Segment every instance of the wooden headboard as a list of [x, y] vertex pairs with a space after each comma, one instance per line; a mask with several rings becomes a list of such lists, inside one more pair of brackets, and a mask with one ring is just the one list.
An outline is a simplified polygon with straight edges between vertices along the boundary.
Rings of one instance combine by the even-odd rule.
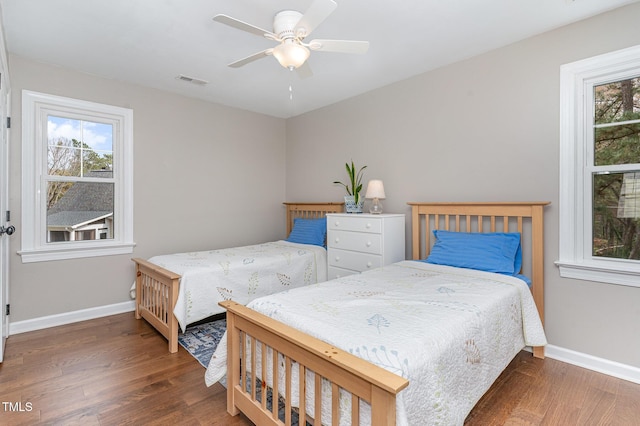
[[[412, 213], [412, 256], [414, 260], [427, 258], [434, 241], [431, 237], [432, 231], [440, 229], [461, 232], [520, 232], [523, 257], [523, 264], [530, 268], [525, 274], [530, 276], [532, 282], [531, 289], [540, 317], [544, 325], [544, 290], [543, 237], [543, 209], [550, 202], [438, 202], [430, 203], [410, 202]], [[536, 347], [533, 355], [540, 358], [544, 358], [544, 347]]]
[[292, 203], [286, 202], [282, 204], [286, 205], [286, 221], [287, 225], [286, 234], [288, 237], [293, 227], [294, 219], [299, 218], [314, 219], [323, 217], [328, 213], [340, 213], [344, 212], [344, 202], [314, 203]]

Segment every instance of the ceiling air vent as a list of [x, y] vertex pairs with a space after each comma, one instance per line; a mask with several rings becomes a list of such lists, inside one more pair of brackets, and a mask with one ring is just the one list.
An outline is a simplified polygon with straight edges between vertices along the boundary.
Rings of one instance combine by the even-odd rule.
[[182, 75], [177, 76], [176, 79], [182, 81], [190, 83], [197, 85], [203, 86], [209, 83], [208, 82], [208, 81], [188, 76]]

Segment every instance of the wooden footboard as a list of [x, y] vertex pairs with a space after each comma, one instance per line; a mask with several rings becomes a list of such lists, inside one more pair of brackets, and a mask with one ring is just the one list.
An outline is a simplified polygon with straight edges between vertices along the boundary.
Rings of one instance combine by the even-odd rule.
[[[227, 410], [232, 416], [241, 411], [254, 423], [261, 425], [291, 425], [294, 411], [302, 423], [310, 417], [305, 402], [308, 391], [304, 381], [308, 372], [312, 372], [314, 379], [313, 399], [314, 403], [313, 411], [316, 417], [322, 412], [322, 401], [331, 401], [331, 425], [339, 425], [340, 405], [339, 389], [343, 389], [351, 394], [351, 424], [360, 424], [359, 401], [366, 401], [371, 407], [371, 422], [373, 426], [396, 425], [396, 395], [409, 384], [408, 380], [353, 355], [303, 333], [232, 301], [226, 301], [219, 304], [227, 309], [227, 333], [228, 343], [227, 376], [228, 385], [227, 400]], [[271, 403], [267, 403], [267, 370], [272, 371], [272, 377], [278, 377], [284, 367], [284, 389], [279, 389], [278, 380], [272, 380]], [[275, 361], [269, 367], [257, 369], [257, 365], [267, 366], [267, 347], [285, 359], [284, 366]], [[292, 407], [292, 392], [298, 392], [300, 402], [298, 407]], [[323, 395], [323, 379], [330, 382], [330, 395]], [[279, 407], [277, 395], [283, 395], [282, 402], [283, 420], [279, 419]], [[296, 369], [299, 380], [293, 391], [291, 376]], [[249, 350], [242, 350], [247, 346], [240, 344], [248, 340]], [[277, 361], [278, 356], [271, 356], [272, 360]]]
[[178, 349], [178, 322], [173, 311], [178, 295], [180, 275], [174, 273], [138, 257], [133, 259], [136, 264], [136, 290], [135, 315], [137, 319], [143, 318], [147, 321], [168, 340], [169, 352], [174, 354]]

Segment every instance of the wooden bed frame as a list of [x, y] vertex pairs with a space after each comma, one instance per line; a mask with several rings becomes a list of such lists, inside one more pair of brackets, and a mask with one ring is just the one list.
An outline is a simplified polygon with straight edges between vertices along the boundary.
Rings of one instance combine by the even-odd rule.
[[[338, 424], [339, 388], [352, 394], [352, 413], [351, 424], [359, 424], [358, 400], [367, 401], [371, 407], [371, 422], [373, 426], [396, 425], [396, 395], [409, 384], [407, 380], [328, 344], [232, 301], [226, 301], [219, 304], [227, 309], [227, 331], [228, 347], [227, 370], [227, 410], [232, 416], [242, 412], [256, 425], [291, 425], [290, 380], [292, 368], [299, 368], [299, 377], [305, 377], [304, 371], [310, 370], [315, 373], [314, 383], [320, 383], [319, 376], [331, 383], [332, 424]], [[431, 230], [438, 229], [467, 232], [519, 232], [522, 236], [523, 262], [529, 266], [532, 283], [531, 290], [541, 318], [543, 320], [544, 296], [543, 269], [543, 209], [547, 202], [449, 203], [417, 203], [411, 202], [412, 226], [412, 259], [421, 259], [427, 256], [433, 243], [430, 238]], [[262, 366], [266, 364], [266, 347], [284, 357], [285, 380], [284, 399], [284, 422], [279, 419], [277, 403], [270, 408], [254, 385], [240, 385], [260, 381], [264, 392], [265, 377], [256, 377], [256, 347], [260, 348]], [[301, 421], [306, 418], [304, 380], [300, 380], [299, 400], [303, 402], [297, 409]], [[315, 414], [320, 412], [321, 393], [317, 385], [314, 392]], [[535, 357], [544, 358], [544, 347], [536, 347], [533, 351]], [[242, 352], [241, 343], [248, 340], [251, 350]], [[278, 377], [278, 363], [274, 362], [272, 369], [274, 377]], [[274, 383], [273, 395], [278, 395], [278, 384]], [[244, 352], [251, 353], [248, 358]]]
[[[178, 295], [180, 275], [140, 258], [132, 258], [136, 265], [136, 284], [135, 317], [139, 319], [143, 318], [149, 323], [168, 340], [169, 352], [174, 353], [178, 351], [178, 322], [173, 313]], [[344, 203], [339, 202], [333, 203], [291, 203], [285, 202], [286, 210], [286, 235], [289, 235], [293, 227], [294, 219], [299, 218], [311, 219], [324, 217], [327, 213], [336, 213], [343, 212]]]

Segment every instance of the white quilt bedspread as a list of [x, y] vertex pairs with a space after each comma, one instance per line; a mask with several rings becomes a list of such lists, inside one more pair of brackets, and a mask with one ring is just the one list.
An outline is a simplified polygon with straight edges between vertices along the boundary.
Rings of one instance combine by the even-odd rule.
[[[380, 269], [254, 300], [248, 306], [408, 379], [411, 384], [397, 398], [397, 425], [462, 425], [469, 412], [517, 353], [526, 346], [539, 346], [547, 344], [544, 331], [529, 289], [522, 280], [509, 276], [411, 261], [403, 261]], [[208, 386], [216, 382], [226, 375], [226, 338], [222, 339], [204, 376]]]
[[231, 299], [242, 304], [246, 304], [255, 298], [297, 287], [325, 281], [327, 277], [326, 249], [320, 246], [292, 243], [283, 240], [254, 245], [216, 250], [165, 255], [152, 257], [149, 261], [173, 272], [181, 275], [178, 297], [174, 312], [182, 330], [189, 324], [225, 311], [217, 302]]

